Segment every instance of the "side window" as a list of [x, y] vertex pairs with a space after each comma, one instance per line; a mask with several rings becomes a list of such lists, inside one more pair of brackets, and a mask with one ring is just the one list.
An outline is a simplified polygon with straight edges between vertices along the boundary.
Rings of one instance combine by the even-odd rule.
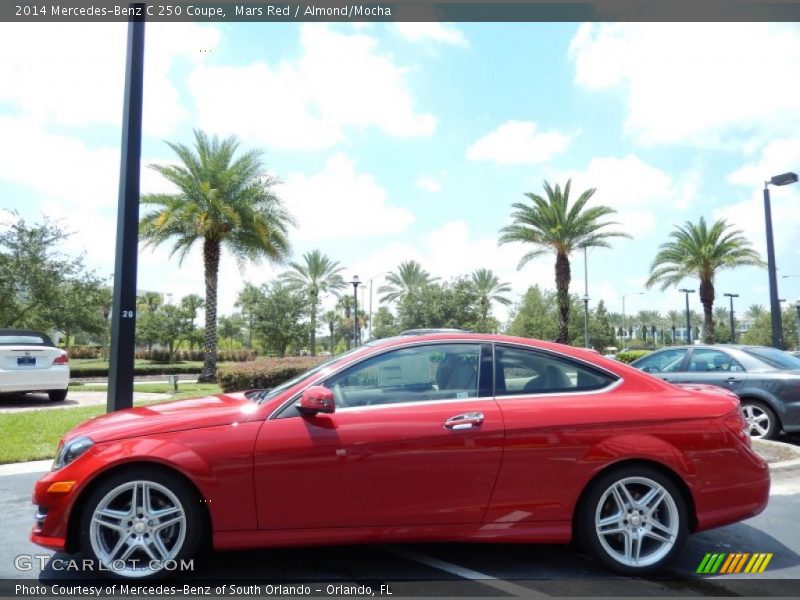
[[495, 396], [501, 396], [586, 391], [600, 389], [609, 385], [616, 379], [612, 376], [565, 358], [542, 351], [536, 351], [497, 345], [495, 352]]
[[670, 349], [654, 353], [641, 359], [635, 366], [640, 369], [648, 373], [669, 372], [676, 372], [680, 370], [684, 361], [687, 351], [686, 349]]
[[688, 370], [692, 372], [741, 372], [745, 370], [740, 363], [726, 353], [721, 351], [710, 349], [695, 349], [692, 353]]
[[480, 346], [476, 344], [440, 344], [399, 349], [368, 359], [326, 380], [323, 384], [333, 391], [336, 405], [341, 408], [396, 403], [474, 398], [478, 396]]

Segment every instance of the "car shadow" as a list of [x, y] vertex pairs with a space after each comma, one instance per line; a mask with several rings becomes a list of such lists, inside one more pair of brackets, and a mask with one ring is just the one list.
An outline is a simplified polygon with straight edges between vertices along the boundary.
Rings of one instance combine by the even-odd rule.
[[52, 402], [46, 393], [0, 393], [0, 413], [5, 409], [24, 409], [47, 408], [71, 406], [78, 406], [80, 403], [76, 400], [72, 400], [68, 396], [66, 400], [59, 402]]

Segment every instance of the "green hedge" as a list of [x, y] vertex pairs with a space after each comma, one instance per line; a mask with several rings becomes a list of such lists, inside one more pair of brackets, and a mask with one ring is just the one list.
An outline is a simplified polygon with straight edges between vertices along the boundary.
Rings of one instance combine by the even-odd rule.
[[[133, 371], [135, 375], [158, 375], [181, 374], [200, 374], [202, 371], [202, 365], [198, 366], [194, 364], [189, 365], [183, 364], [153, 364], [151, 365], [136, 365]], [[108, 366], [85, 366], [77, 365], [70, 365], [70, 377], [103, 377], [108, 376]]]
[[615, 358], [620, 361], [626, 363], [630, 363], [642, 357], [652, 353], [652, 350], [628, 350], [630, 351], [621, 352], [616, 354]]
[[224, 392], [240, 391], [250, 389], [269, 388], [274, 387], [296, 376], [326, 360], [326, 357], [287, 357], [283, 358], [259, 358], [254, 361], [224, 366], [218, 369], [218, 381]]

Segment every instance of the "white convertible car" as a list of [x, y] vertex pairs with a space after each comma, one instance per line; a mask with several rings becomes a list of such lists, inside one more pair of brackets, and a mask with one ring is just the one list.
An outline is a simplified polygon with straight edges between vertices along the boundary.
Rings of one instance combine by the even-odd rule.
[[69, 379], [68, 357], [66, 352], [58, 348], [46, 334], [37, 331], [16, 329], [0, 329], [0, 393], [17, 392], [47, 392], [51, 401], [62, 401], [66, 398]]

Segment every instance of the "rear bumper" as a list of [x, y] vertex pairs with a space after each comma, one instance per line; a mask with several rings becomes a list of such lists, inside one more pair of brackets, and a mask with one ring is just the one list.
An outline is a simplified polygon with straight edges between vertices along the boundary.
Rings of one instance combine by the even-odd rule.
[[729, 480], [723, 486], [706, 488], [696, 496], [697, 527], [695, 531], [701, 531], [734, 523], [756, 516], [766, 508], [768, 501], [771, 481], [767, 462], [748, 448], [741, 447], [740, 459], [736, 463], [736, 484], [731, 484]]
[[14, 370], [0, 370], [0, 393], [13, 392], [29, 392], [67, 389], [70, 373], [68, 365], [56, 365], [46, 369]]

